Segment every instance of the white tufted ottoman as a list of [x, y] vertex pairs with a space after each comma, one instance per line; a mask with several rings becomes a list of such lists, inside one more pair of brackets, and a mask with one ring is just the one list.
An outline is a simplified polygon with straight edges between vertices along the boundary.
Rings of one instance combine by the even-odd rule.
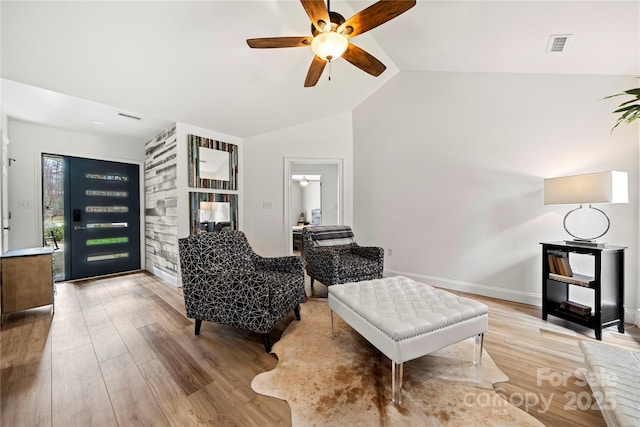
[[401, 401], [403, 363], [430, 353], [444, 347], [474, 336], [476, 337], [473, 363], [477, 365], [481, 364], [483, 334], [488, 328], [488, 309], [486, 305], [415, 281], [403, 276], [394, 276], [380, 279], [328, 286], [328, 304], [331, 311], [333, 332], [333, 312], [337, 313], [342, 319], [365, 338], [392, 361], [392, 397], [394, 404], [399, 405]]
[[640, 353], [598, 342], [580, 341], [579, 345], [584, 355], [588, 371], [585, 376], [594, 396], [594, 400], [598, 403], [607, 426], [640, 426]]

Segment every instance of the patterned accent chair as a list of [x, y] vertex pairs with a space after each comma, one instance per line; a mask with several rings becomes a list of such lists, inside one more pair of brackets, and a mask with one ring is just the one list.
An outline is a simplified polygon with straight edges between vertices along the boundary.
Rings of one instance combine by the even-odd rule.
[[299, 305], [306, 297], [304, 289], [304, 270], [301, 259], [296, 256], [269, 258], [262, 257], [254, 253], [248, 242], [244, 233], [239, 231], [221, 231], [196, 235], [179, 239], [179, 253], [186, 313], [187, 317], [195, 320], [195, 335], [199, 334], [203, 320], [229, 325], [262, 334], [266, 351], [270, 352], [271, 348], [268, 333], [289, 313], [293, 310], [297, 320], [300, 320]]
[[359, 246], [356, 242], [351, 227], [342, 225], [336, 226], [315, 226], [303, 228], [303, 235], [302, 256], [305, 261], [306, 270], [311, 279], [311, 287], [316, 279], [327, 286], [338, 284], [383, 278], [384, 252], [382, 247], [367, 247]]

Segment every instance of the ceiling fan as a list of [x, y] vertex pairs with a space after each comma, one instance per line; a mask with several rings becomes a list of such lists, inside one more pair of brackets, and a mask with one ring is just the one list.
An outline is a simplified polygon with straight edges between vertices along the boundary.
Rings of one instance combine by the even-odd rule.
[[381, 0], [355, 14], [347, 20], [340, 14], [330, 10], [330, 4], [328, 0], [326, 6], [323, 0], [300, 0], [311, 21], [311, 36], [255, 38], [247, 39], [247, 44], [252, 48], [281, 48], [310, 46], [315, 54], [305, 80], [304, 87], [311, 87], [316, 85], [327, 63], [341, 56], [349, 62], [364, 71], [374, 76], [378, 76], [387, 68], [384, 64], [364, 50], [349, 42], [349, 39], [366, 32], [396, 17], [416, 5], [416, 0]]

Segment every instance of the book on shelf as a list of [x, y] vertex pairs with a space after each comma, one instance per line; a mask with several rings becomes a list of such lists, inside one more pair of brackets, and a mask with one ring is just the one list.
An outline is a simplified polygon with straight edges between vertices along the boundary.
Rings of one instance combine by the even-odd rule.
[[575, 273], [571, 276], [565, 276], [560, 274], [554, 273], [549, 273], [549, 279], [585, 287], [589, 287], [593, 283], [594, 279], [593, 277]]
[[564, 255], [550, 253], [547, 255], [548, 259], [549, 269], [550, 273], [559, 274], [563, 276], [569, 277], [573, 276], [573, 273], [568, 257]]
[[547, 254], [549, 269], [550, 273], [554, 273], [555, 274], [559, 273], [557, 265], [557, 263], [555, 255], [551, 254]]
[[590, 315], [592, 310], [593, 309], [589, 306], [572, 301], [562, 301], [560, 304], [560, 308], [571, 312], [576, 314], [585, 315]]

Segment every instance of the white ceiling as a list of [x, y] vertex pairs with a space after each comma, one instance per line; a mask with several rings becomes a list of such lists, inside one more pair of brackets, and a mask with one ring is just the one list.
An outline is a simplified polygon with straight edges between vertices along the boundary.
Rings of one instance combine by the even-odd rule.
[[[331, 81], [327, 81], [328, 67], [315, 88], [302, 87], [313, 54], [309, 48], [273, 49], [249, 49], [246, 38], [309, 35], [310, 22], [299, 1], [85, 1], [1, 1], [1, 101], [7, 115], [87, 132], [124, 134], [149, 139], [175, 120], [244, 138], [291, 126], [353, 109], [400, 71], [428, 71], [640, 75], [640, 1], [422, 1], [403, 15], [351, 40], [386, 64], [387, 70], [376, 79], [340, 59], [333, 64]], [[333, 1], [330, 7], [347, 18], [374, 1]], [[548, 39], [551, 34], [572, 34], [564, 53], [546, 53]], [[114, 115], [117, 110], [142, 117], [142, 121], [131, 121]]]

